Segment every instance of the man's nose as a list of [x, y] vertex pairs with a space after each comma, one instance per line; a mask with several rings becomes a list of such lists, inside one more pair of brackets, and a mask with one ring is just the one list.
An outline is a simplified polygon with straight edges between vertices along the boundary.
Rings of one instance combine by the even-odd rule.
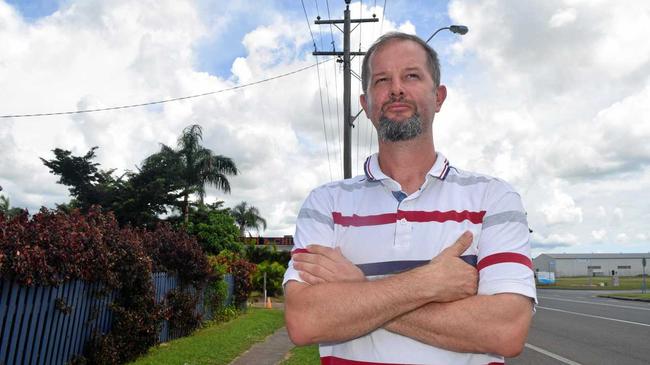
[[390, 96], [394, 98], [404, 96], [404, 93], [403, 86], [400, 79], [398, 78], [394, 78], [391, 80], [390, 91]]

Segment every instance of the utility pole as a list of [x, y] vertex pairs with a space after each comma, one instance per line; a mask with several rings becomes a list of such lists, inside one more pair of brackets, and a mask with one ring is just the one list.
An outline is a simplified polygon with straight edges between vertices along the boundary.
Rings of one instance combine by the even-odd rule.
[[[346, 6], [343, 20], [323, 20], [317, 19], [314, 24], [332, 24], [341, 30], [336, 24], [343, 24], [344, 46], [343, 52], [331, 51], [314, 51], [312, 55], [319, 56], [336, 56], [343, 57], [342, 61], [344, 68], [344, 89], [343, 94], [344, 112], [344, 178], [351, 178], [351, 129], [356, 118], [359, 114], [356, 116], [351, 116], [351, 68], [350, 66], [351, 56], [364, 56], [365, 52], [356, 52], [350, 51], [350, 34], [355, 28], [351, 30], [351, 23], [377, 22], [378, 20], [373, 13], [373, 18], [359, 19], [350, 19], [350, 14], [349, 5], [352, 0], [345, 0]], [[340, 59], [336, 62], [341, 62]]]

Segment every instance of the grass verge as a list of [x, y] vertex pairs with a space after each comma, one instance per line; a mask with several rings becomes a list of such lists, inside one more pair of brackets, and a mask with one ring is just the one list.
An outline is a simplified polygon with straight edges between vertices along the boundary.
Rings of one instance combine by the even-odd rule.
[[641, 299], [645, 301], [650, 301], [650, 293], [644, 293], [646, 294], [640, 293], [618, 293], [620, 294], [603, 295], [599, 295], [599, 297], [606, 297], [615, 298], [620, 297], [624, 298], [637, 299]]
[[630, 290], [641, 289], [642, 283], [642, 277], [620, 277], [620, 285], [616, 287], [612, 286], [612, 277], [564, 277], [562, 278], [557, 278], [555, 284], [549, 285], [543, 285], [537, 284], [537, 287], [541, 289], [545, 288], [554, 289], [575, 289], [598, 290]]
[[290, 351], [290, 355], [287, 359], [280, 363], [280, 365], [320, 365], [320, 358], [318, 349], [318, 345], [310, 345], [312, 346], [295, 347]]
[[283, 311], [277, 310], [270, 310], [249, 308], [248, 312], [231, 321], [214, 325], [197, 331], [190, 336], [177, 339], [150, 349], [149, 353], [132, 363], [134, 365], [141, 365], [168, 364], [172, 365], [183, 364], [191, 365], [208, 364], [214, 365], [227, 364], [255, 343], [263, 340], [269, 335], [284, 325]]

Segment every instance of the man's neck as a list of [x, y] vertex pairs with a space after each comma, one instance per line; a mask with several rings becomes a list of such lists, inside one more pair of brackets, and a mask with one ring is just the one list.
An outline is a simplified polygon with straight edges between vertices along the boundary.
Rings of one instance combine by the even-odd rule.
[[400, 184], [403, 191], [409, 195], [419, 189], [425, 181], [426, 175], [430, 170], [434, 164], [436, 159], [436, 154], [432, 138], [400, 142], [379, 142], [379, 162], [382, 172]]

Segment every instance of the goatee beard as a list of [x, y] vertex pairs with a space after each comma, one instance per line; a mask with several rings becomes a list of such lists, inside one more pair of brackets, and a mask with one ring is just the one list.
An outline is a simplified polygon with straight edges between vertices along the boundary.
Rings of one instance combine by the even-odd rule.
[[383, 115], [380, 117], [378, 129], [378, 136], [380, 140], [385, 141], [392, 142], [405, 141], [413, 139], [422, 133], [422, 123], [418, 113], [414, 113], [411, 117], [403, 121], [397, 121], [389, 119]]

